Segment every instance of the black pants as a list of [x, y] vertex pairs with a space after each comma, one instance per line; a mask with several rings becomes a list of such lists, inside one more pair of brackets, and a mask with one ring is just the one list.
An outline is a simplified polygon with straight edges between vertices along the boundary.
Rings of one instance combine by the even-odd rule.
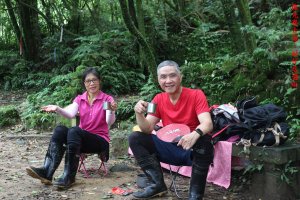
[[183, 150], [182, 147], [178, 147], [177, 144], [162, 141], [152, 134], [147, 134], [140, 132], [134, 132], [128, 137], [130, 147], [134, 155], [137, 160], [148, 156], [155, 153], [159, 161], [169, 164], [174, 165], [180, 166], [182, 165], [187, 166], [191, 166], [194, 161], [194, 157], [198, 157], [197, 162], [196, 160], [197, 164], [204, 168], [209, 166], [213, 160], [214, 149], [211, 140], [211, 136], [207, 135], [199, 138], [191, 150]]
[[80, 148], [80, 152], [83, 153], [95, 153], [106, 152], [107, 154], [107, 158], [108, 160], [109, 144], [105, 139], [98, 135], [91, 133], [80, 128], [76, 126], [76, 127], [67, 128], [67, 127], [59, 125], [54, 130], [54, 132], [50, 141], [65, 145], [68, 145], [71, 149], [75, 149]]

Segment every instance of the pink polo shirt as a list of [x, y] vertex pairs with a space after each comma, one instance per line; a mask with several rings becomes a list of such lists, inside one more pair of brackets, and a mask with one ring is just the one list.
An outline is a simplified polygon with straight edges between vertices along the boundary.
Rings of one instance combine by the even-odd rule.
[[79, 106], [80, 123], [79, 126], [82, 129], [87, 131], [98, 135], [105, 139], [108, 142], [110, 142], [109, 130], [108, 126], [106, 122], [106, 112], [103, 108], [103, 103], [106, 101], [110, 102], [114, 101], [112, 97], [106, 94], [101, 91], [97, 96], [92, 105], [89, 105], [87, 92], [85, 92], [81, 95], [79, 95], [75, 98], [73, 102], [77, 103]]

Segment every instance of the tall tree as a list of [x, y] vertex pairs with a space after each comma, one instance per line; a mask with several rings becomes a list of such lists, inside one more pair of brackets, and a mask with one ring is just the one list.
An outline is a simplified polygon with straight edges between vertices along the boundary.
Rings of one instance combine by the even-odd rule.
[[24, 51], [25, 59], [31, 61], [38, 62], [39, 60], [39, 49], [41, 42], [41, 38], [40, 27], [38, 21], [38, 13], [34, 10], [36, 9], [37, 11], [37, 0], [16, 0], [17, 3], [19, 8], [20, 21], [22, 31], [22, 35], [24, 39]]
[[[138, 0], [136, 1], [137, 13], [137, 19], [138, 29], [143, 36], [146, 37], [144, 21], [144, 16], [143, 11], [142, 0]], [[146, 69], [148, 68], [144, 66], [147, 64], [144, 51], [141, 45], [139, 45], [139, 55], [140, 65], [146, 72], [145, 67]]]
[[[251, 26], [253, 25], [250, 11], [248, 3], [248, 0], [236, 0], [236, 4], [238, 8], [240, 15], [239, 15], [243, 26]], [[256, 47], [256, 42], [255, 37], [253, 33], [245, 33], [245, 40], [247, 51], [250, 53], [252, 53]]]
[[11, 1], [12, 0], [5, 0], [5, 2], [8, 12], [11, 21], [14, 29], [14, 32], [16, 36], [16, 41], [19, 41], [21, 37], [21, 31], [19, 26], [17, 22], [17, 21], [13, 8]]
[[[52, 19], [50, 2], [46, 2], [45, 0], [41, 0], [41, 2], [44, 8], [45, 12], [45, 16], [46, 16], [48, 20], [46, 22], [49, 30], [52, 35], [54, 32], [54, 30]], [[51, 21], [52, 23], [50, 23]]]
[[234, 7], [235, 8], [234, 4], [232, 0], [221, 0], [222, 6], [223, 8], [226, 21], [229, 28], [231, 38], [233, 46], [235, 53], [243, 52], [245, 48], [244, 42], [242, 36], [241, 29], [240, 31], [241, 26], [239, 25], [235, 15]]
[[148, 67], [147, 65], [149, 72], [150, 72], [153, 79], [156, 83], [157, 85], [156, 69], [156, 65], [157, 65], [153, 50], [151, 47], [151, 46], [144, 36], [138, 29], [134, 24], [132, 19], [130, 17], [127, 1], [123, 0], [119, 0], [120, 5], [124, 22], [127, 28], [132, 35], [136, 37], [139, 43], [143, 49], [145, 53], [146, 58], [148, 62]]

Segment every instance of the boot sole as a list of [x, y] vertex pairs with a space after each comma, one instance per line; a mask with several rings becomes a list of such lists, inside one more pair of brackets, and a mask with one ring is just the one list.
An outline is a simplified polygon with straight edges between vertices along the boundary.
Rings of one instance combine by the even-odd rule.
[[74, 181], [72, 184], [71, 182], [71, 184], [67, 186], [59, 185], [54, 183], [53, 185], [57, 187], [58, 190], [66, 190], [73, 186], [75, 183]]
[[52, 185], [52, 181], [51, 181], [40, 176], [30, 168], [26, 168], [26, 170], [27, 174], [33, 178], [38, 179], [44, 184], [47, 185]]
[[132, 196], [135, 197], [133, 199], [145, 200], [150, 199], [156, 197], [160, 197], [168, 193], [168, 191], [166, 190], [164, 191], [163, 191], [152, 196], [143, 198], [136, 197]]

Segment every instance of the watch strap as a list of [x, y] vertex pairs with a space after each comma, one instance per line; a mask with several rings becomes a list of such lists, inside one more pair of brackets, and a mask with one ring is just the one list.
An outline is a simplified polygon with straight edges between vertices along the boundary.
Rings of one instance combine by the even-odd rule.
[[200, 129], [198, 128], [194, 130], [200, 135], [201, 138], [204, 134], [203, 131]]

